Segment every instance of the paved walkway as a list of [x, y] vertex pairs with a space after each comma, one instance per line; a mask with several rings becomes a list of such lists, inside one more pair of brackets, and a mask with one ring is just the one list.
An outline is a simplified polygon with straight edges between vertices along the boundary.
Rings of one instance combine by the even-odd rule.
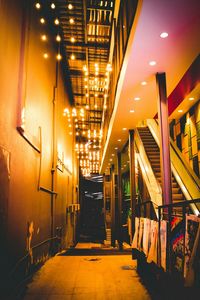
[[32, 282], [28, 286], [23, 300], [65, 300], [69, 299], [86, 300], [102, 300], [106, 299], [127, 300], [131, 299], [138, 300], [147, 300], [151, 299], [147, 291], [140, 281], [140, 279], [136, 271], [136, 262], [131, 259], [131, 255], [102, 255], [98, 256], [57, 256], [49, 260], [34, 277]]

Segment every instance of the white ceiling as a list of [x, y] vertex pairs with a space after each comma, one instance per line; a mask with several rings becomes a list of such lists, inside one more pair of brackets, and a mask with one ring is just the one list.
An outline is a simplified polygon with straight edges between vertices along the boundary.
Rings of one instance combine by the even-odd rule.
[[[116, 162], [116, 153], [122, 148], [128, 138], [128, 130], [135, 128], [139, 121], [154, 117], [157, 112], [157, 98], [155, 76], [156, 72], [165, 72], [167, 80], [167, 96], [171, 93], [200, 51], [200, 1], [194, 0], [187, 1], [181, 0], [166, 1], [158, 0], [142, 0], [138, 9], [136, 19], [133, 25], [121, 74], [116, 95], [115, 104], [109, 128], [107, 141], [105, 145], [101, 167], [101, 173], [107, 172], [105, 168], [109, 168], [109, 163]], [[159, 36], [162, 32], [166, 32], [170, 35], [164, 39]], [[157, 62], [155, 66], [150, 66], [148, 62], [153, 60]], [[146, 81], [148, 85], [142, 86], [141, 81]], [[135, 97], [140, 97], [139, 101], [134, 100]], [[130, 113], [130, 109], [134, 109], [135, 113]], [[121, 128], [127, 128], [126, 132]], [[116, 141], [121, 138], [121, 142]], [[118, 147], [118, 150], [113, 148]]]

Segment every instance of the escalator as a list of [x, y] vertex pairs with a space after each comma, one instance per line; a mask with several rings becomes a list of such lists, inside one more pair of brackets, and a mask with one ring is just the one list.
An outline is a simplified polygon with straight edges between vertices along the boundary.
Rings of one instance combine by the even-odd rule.
[[[149, 160], [156, 178], [159, 183], [160, 185], [161, 183], [161, 179], [160, 158], [160, 150], [150, 131], [148, 127], [137, 127], [138, 131], [142, 141]], [[173, 174], [172, 175], [172, 201], [173, 203], [186, 200]]]
[[[146, 126], [137, 127], [135, 137], [135, 142], [137, 151], [137, 155], [139, 164], [142, 171], [143, 178], [145, 182], [150, 195], [151, 200], [155, 205], [154, 207], [156, 212], [156, 207], [163, 204], [162, 201], [161, 178], [160, 155], [160, 151], [159, 130], [157, 122], [154, 120], [146, 120]], [[182, 154], [177, 147], [174, 142], [170, 139], [170, 155], [171, 159], [172, 179], [172, 202], [175, 203], [190, 200], [196, 199], [200, 198], [200, 181], [194, 172], [190, 167], [183, 157]], [[194, 214], [198, 215], [200, 210], [199, 205], [192, 204], [191, 209]], [[179, 209], [176, 209], [178, 214]]]

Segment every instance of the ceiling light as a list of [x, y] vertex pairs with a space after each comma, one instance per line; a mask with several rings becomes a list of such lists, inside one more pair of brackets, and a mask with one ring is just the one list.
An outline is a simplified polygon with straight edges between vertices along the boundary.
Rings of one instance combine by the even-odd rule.
[[128, 129], [126, 128], [121, 129], [124, 131], [125, 131]]
[[121, 139], [116, 140], [119, 142], [121, 142]]
[[43, 24], [45, 23], [45, 19], [44, 18], [40, 18], [40, 23]]
[[54, 7], [56, 7], [54, 3], [51, 3], [51, 8], [54, 9], [56, 8]]
[[164, 38], [168, 37], [168, 33], [166, 32], [162, 32], [160, 35], [161, 38]]
[[181, 108], [179, 111], [178, 109], [178, 113], [182, 113], [183, 111]]
[[73, 54], [70, 56], [71, 60], [75, 60], [76, 58], [74, 54]]
[[56, 58], [58, 59], [56, 60], [61, 60], [62, 58], [61, 54], [57, 54]]
[[54, 21], [55, 25], [59, 25], [59, 19], [57, 17]]
[[59, 35], [56, 36], [56, 41], [59, 42], [61, 41], [61, 36]]
[[134, 113], [135, 112], [132, 108], [130, 111], [130, 113]]
[[47, 37], [44, 33], [41, 37], [42, 41], [46, 41], [47, 39]]
[[74, 24], [74, 19], [72, 18], [70, 18], [69, 21], [70, 24]]
[[111, 159], [113, 158], [109, 159], [111, 161], [114, 159]]
[[135, 97], [134, 99], [135, 101], [139, 101], [140, 99], [140, 97]]
[[142, 81], [141, 84], [142, 85], [144, 86], [148, 84], [147, 83], [146, 81]]
[[194, 100], [194, 97], [190, 97], [189, 99], [190, 101]]
[[117, 147], [113, 148], [116, 150], [119, 148]]
[[112, 155], [113, 156], [115, 156], [114, 152]]
[[38, 1], [35, 5], [36, 8], [39, 9], [41, 8], [41, 6], [39, 2]]
[[46, 60], [49, 56], [48, 53], [44, 53], [43, 56]]
[[73, 9], [73, 5], [72, 4], [68, 4], [68, 9], [71, 10]]
[[75, 38], [73, 37], [72, 36], [70, 40], [73, 44], [75, 42]]
[[149, 65], [152, 66], [156, 65], [156, 61], [151, 61], [150, 60]]

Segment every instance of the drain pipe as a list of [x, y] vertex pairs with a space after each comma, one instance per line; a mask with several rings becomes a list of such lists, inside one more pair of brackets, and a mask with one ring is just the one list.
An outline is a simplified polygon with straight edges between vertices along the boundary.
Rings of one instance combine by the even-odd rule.
[[[53, 95], [52, 106], [53, 104], [52, 113], [52, 159], [51, 178], [51, 190], [54, 191], [55, 189], [55, 184], [56, 166], [56, 157], [55, 159], [56, 151], [56, 97], [58, 81], [58, 62], [56, 62], [56, 71], [55, 84], [53, 88]], [[56, 198], [57, 195], [53, 193], [51, 195], [51, 238], [54, 237], [54, 214], [55, 206], [54, 202]]]

